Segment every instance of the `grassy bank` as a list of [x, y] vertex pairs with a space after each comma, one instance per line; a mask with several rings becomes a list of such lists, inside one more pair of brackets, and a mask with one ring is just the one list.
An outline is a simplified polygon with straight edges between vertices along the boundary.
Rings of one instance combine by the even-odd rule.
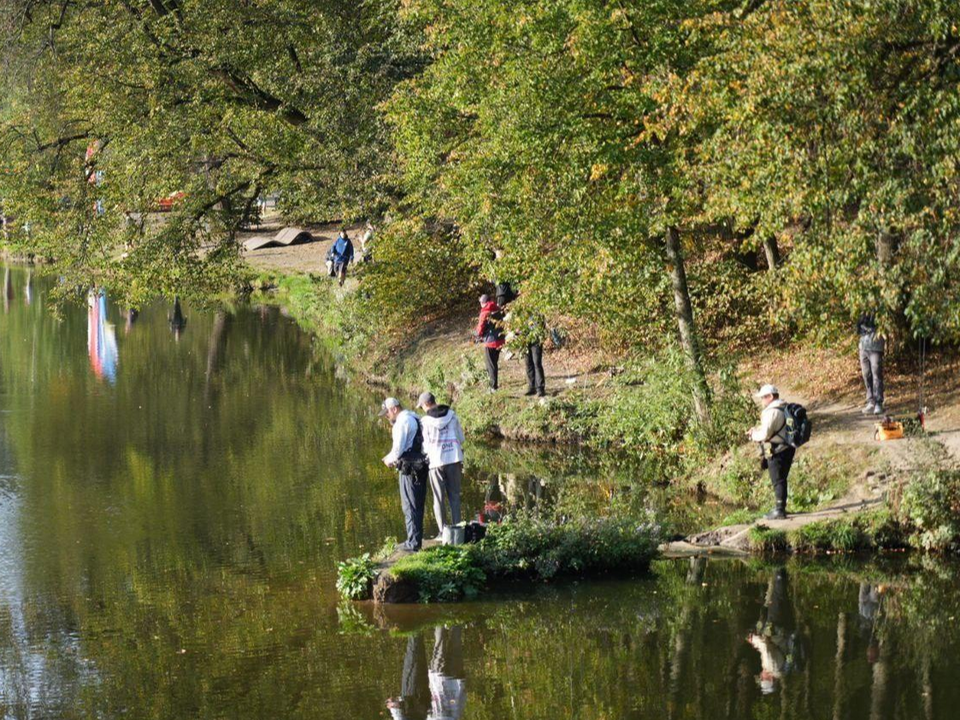
[[696, 420], [690, 408], [690, 381], [681, 355], [666, 351], [645, 359], [608, 355], [591, 348], [547, 348], [548, 398], [523, 397], [526, 386], [522, 355], [506, 350], [501, 361], [501, 390], [489, 393], [480, 345], [472, 343], [473, 307], [455, 308], [445, 317], [425, 319], [422, 326], [384, 334], [367, 322], [355, 289], [341, 289], [319, 276], [262, 274], [253, 281], [254, 299], [280, 304], [304, 327], [335, 347], [351, 372], [378, 386], [389, 388], [409, 403], [422, 390], [432, 390], [442, 402], [454, 403], [466, 431], [473, 437], [499, 438], [532, 443], [575, 443], [598, 449], [615, 449], [647, 463], [662, 479], [687, 475], [690, 468], [707, 465], [713, 457], [725, 454], [739, 442], [742, 429], [755, 420], [753, 406], [730, 367], [718, 368], [712, 377], [715, 415], [723, 420], [705, 429]]
[[[696, 422], [690, 409], [690, 382], [681, 357], [666, 351], [645, 359], [612, 356], [589, 347], [549, 348], [546, 359], [549, 397], [542, 399], [522, 397], [526, 386], [521, 357], [503, 361], [503, 387], [499, 393], [488, 393], [480, 348], [471, 342], [473, 307], [458, 308], [395, 333], [384, 332], [366, 316], [356, 279], [342, 290], [323, 276], [263, 274], [253, 279], [254, 299], [281, 305], [305, 328], [337, 351], [347, 372], [411, 403], [420, 391], [430, 389], [441, 401], [454, 404], [469, 436], [517, 440], [528, 446], [576, 443], [598, 451], [593, 454], [617, 468], [608, 474], [586, 468], [586, 475], [612, 478], [600, 503], [607, 507], [614, 498], [636, 495], [623, 490], [639, 483], [647, 487], [662, 485], [704, 493], [720, 502], [724, 509], [701, 518], [719, 517], [722, 524], [752, 523], [769, 506], [771, 494], [766, 475], [760, 471], [756, 446], [744, 441], [743, 431], [756, 421], [757, 411], [732, 362], [711, 374], [714, 421], [708, 429]], [[857, 491], [885, 497], [890, 512], [899, 513], [901, 500], [919, 475], [933, 475], [952, 465], [940, 443], [918, 439], [882, 446], [872, 440], [870, 423], [849, 429], [849, 416], [818, 417], [814, 442], [802, 448], [790, 478], [790, 511], [806, 512], [834, 505]], [[858, 526], [829, 528], [821, 535], [790, 538], [767, 537], [758, 530], [756, 549], [779, 544], [807, 552], [863, 547], [883, 547], [869, 528]], [[930, 539], [924, 522], [908, 516], [901, 524], [906, 541], [927, 532], [926, 547], [948, 547], [952, 541]], [[592, 500], [581, 493], [569, 493], [569, 501], [578, 508]], [[953, 502], [946, 492], [929, 500], [934, 507]], [[553, 477], [537, 460], [537, 477]], [[513, 464], [503, 472], [520, 472], [513, 454]], [[836, 367], [823, 370], [836, 376]]]

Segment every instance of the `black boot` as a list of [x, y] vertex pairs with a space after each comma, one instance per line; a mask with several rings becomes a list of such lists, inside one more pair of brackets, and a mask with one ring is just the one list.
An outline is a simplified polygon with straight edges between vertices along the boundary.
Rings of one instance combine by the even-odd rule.
[[524, 396], [532, 396], [536, 394], [536, 390], [532, 388], [529, 388], [524, 394]]
[[765, 515], [764, 518], [770, 520], [779, 520], [786, 519], [787, 515], [785, 510], [778, 506]]

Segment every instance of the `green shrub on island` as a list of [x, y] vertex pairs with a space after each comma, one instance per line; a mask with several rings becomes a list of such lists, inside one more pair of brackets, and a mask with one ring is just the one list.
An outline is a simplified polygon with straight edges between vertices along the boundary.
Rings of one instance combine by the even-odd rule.
[[376, 575], [376, 561], [367, 553], [359, 557], [349, 559], [338, 563], [338, 577], [336, 583], [337, 590], [343, 597], [356, 600], [369, 598], [372, 590], [372, 585]]
[[960, 549], [960, 471], [932, 471], [916, 475], [905, 485], [900, 506], [900, 515], [911, 531], [910, 541], [915, 547], [934, 552], [953, 551]]
[[486, 577], [476, 558], [476, 547], [471, 545], [443, 546], [425, 550], [404, 557], [391, 567], [390, 572], [398, 580], [411, 582], [416, 585], [421, 603], [448, 602], [476, 596], [485, 583]]
[[[415, 584], [421, 602], [448, 602], [475, 596], [490, 579], [523, 578], [544, 581], [554, 578], [593, 575], [611, 572], [626, 574], [646, 571], [657, 554], [662, 532], [660, 526], [653, 522], [609, 517], [556, 522], [527, 515], [517, 515], [489, 528], [487, 535], [479, 544], [430, 548], [401, 558], [388, 571], [396, 580]], [[368, 554], [358, 558], [339, 563], [338, 589], [344, 597], [352, 599], [370, 598], [376, 565]]]
[[562, 576], [598, 574], [613, 571], [624, 573], [646, 571], [658, 552], [661, 530], [655, 523], [619, 518], [580, 519], [557, 523], [530, 516], [517, 516], [489, 529], [487, 536], [478, 546], [477, 556], [488, 577], [526, 577], [540, 581]]

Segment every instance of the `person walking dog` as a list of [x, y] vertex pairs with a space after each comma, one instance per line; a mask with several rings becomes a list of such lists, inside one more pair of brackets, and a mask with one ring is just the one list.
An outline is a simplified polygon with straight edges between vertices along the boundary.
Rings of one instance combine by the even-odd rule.
[[415, 413], [403, 409], [397, 398], [389, 397], [383, 401], [379, 415], [388, 419], [392, 426], [392, 446], [390, 451], [383, 459], [385, 466], [398, 469], [401, 504], [404, 515], [407, 538], [405, 542], [398, 545], [398, 549], [414, 552], [421, 548], [423, 539], [423, 524], [428, 474], [428, 466], [427, 459], [423, 452], [423, 433], [420, 421]]

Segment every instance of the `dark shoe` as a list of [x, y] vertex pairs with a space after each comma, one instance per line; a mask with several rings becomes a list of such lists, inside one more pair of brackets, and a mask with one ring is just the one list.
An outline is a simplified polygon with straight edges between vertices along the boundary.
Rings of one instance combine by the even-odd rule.
[[537, 396], [542, 398], [547, 396], [547, 393], [543, 390], [539, 390], [536, 394]]
[[764, 516], [764, 519], [771, 520], [779, 520], [786, 519], [787, 515], [786, 511], [781, 509], [774, 509]]
[[411, 544], [407, 542], [397, 544], [395, 549], [400, 551], [407, 552], [416, 552], [420, 550], [420, 546]]
[[536, 390], [532, 388], [527, 390], [524, 394], [524, 396], [532, 396], [538, 393]]

